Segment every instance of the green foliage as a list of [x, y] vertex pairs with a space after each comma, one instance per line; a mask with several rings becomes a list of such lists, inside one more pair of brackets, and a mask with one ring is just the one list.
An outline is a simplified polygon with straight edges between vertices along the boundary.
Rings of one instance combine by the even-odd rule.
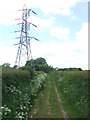
[[20, 67], [19, 69], [24, 70], [26, 70], [30, 72], [30, 75], [32, 79], [34, 76], [34, 72], [31, 66], [22, 66], [24, 67]]
[[82, 69], [80, 68], [59, 68], [58, 71], [82, 71]]
[[47, 63], [45, 59], [40, 57], [41, 58], [34, 59], [36, 60], [31, 59], [31, 60], [26, 62], [25, 66], [31, 66], [31, 68], [33, 64], [34, 66], [41, 65], [47, 65]]
[[56, 82], [61, 93], [63, 101], [64, 104], [66, 109], [68, 112], [69, 117], [74, 118], [84, 118], [86, 117], [87, 119], [88, 115], [88, 103], [87, 105], [88, 101], [88, 75], [87, 71], [68, 71], [66, 72], [58, 72], [58, 79], [56, 79]]
[[52, 69], [50, 66], [46, 65], [38, 65], [37, 70], [40, 71], [44, 71], [45, 73], [49, 73]]
[[32, 68], [33, 69], [34, 67], [36, 71], [44, 71], [46, 73], [50, 72], [53, 68], [50, 66], [49, 67], [45, 59], [40, 57], [41, 58], [38, 58], [34, 60], [30, 59], [32, 60], [26, 62], [25, 66], [28, 66]]
[[39, 59], [38, 57], [35, 61], [35, 64], [42, 65], [47, 65], [47, 63], [45, 59], [41, 57]]
[[8, 118], [24, 118], [24, 119], [28, 118], [29, 112], [31, 111], [32, 105], [36, 97], [38, 92], [42, 89], [43, 89], [44, 84], [46, 76], [47, 75], [43, 73], [36, 76], [35, 78], [31, 79], [30, 73], [31, 72], [25, 69], [23, 70], [17, 69], [19, 70], [15, 69], [5, 68], [3, 70], [2, 77], [3, 75], [2, 80], [2, 108], [1, 106], [2, 111], [2, 115], [3, 119]]
[[37, 65], [47, 65], [47, 63], [45, 59], [40, 57], [41, 58], [34, 59], [36, 60], [31, 59], [31, 60], [26, 62], [25, 66], [32, 66], [32, 64]]
[[32, 69], [32, 67], [34, 64], [34, 60], [32, 58], [31, 60], [26, 62], [25, 66], [30, 66]]
[[10, 64], [9, 63], [5, 63], [1, 66], [6, 68], [10, 67]]
[[2, 75], [3, 83], [7, 85], [8, 86], [11, 84], [16, 85], [21, 82], [28, 82], [28, 81], [30, 78], [30, 73], [29, 72], [25, 70], [23, 71], [18, 69], [8, 68], [3, 68], [2, 71]]

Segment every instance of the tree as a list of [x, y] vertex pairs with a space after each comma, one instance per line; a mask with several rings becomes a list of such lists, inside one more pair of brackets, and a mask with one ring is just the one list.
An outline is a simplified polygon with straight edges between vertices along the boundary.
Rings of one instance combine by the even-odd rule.
[[31, 59], [31, 60], [26, 62], [25, 66], [31, 66], [32, 68], [32, 66], [36, 67], [40, 65], [47, 65], [47, 63], [45, 59], [40, 57], [41, 58], [34, 59], [36, 60]]
[[82, 71], [82, 69], [80, 68], [77, 69], [80, 71]]
[[4, 67], [10, 67], [10, 64], [9, 63], [5, 63], [1, 66]]
[[32, 58], [31, 60], [26, 62], [25, 66], [32, 66], [34, 62], [34, 60]]
[[47, 65], [47, 63], [45, 59], [41, 57], [39, 58], [37, 58], [35, 62], [37, 63], [35, 64], [43, 65]]
[[29, 66], [34, 67], [36, 71], [40, 71], [49, 72], [52, 68], [50, 65], [49, 67], [45, 59], [41, 57], [39, 58], [38, 58], [34, 60], [30, 59], [32, 60], [26, 62], [25, 66]]

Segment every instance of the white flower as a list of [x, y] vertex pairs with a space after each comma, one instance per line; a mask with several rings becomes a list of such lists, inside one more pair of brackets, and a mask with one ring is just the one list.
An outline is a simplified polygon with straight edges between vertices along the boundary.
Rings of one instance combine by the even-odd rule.
[[0, 115], [2, 115], [2, 112], [0, 112]]
[[1, 109], [2, 109], [6, 108], [2, 106]]

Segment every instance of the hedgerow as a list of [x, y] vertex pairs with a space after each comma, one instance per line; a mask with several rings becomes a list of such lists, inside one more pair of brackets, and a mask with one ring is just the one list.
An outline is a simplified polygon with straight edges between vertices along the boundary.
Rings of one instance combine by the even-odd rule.
[[33, 102], [35, 100], [35, 96], [36, 97], [38, 92], [43, 88], [44, 84], [44, 83], [46, 79], [47, 74], [43, 73], [36, 76], [32, 79], [31, 80], [30, 72], [26, 70], [19, 70], [8, 68], [4, 68], [2, 74], [2, 108], [1, 106], [2, 111], [2, 115], [3, 119], [6, 118], [23, 118], [25, 119], [29, 117], [29, 114], [31, 110]]

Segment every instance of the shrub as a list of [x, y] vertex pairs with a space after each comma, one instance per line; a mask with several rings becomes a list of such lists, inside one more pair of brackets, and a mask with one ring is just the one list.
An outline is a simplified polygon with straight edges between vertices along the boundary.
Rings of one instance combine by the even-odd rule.
[[34, 76], [34, 69], [33, 71], [32, 67], [28, 66], [22, 66], [24, 67], [20, 67], [19, 69], [24, 70], [26, 70], [30, 72], [30, 75], [32, 79]]

